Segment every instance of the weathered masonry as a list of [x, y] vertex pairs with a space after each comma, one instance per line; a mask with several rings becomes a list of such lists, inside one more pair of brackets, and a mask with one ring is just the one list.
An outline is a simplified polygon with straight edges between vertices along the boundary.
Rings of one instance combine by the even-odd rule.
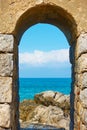
[[70, 44], [70, 61], [72, 65], [72, 83], [71, 100], [70, 98], [71, 106], [71, 115], [70, 130], [87, 130], [87, 0], [0, 0], [0, 130], [18, 130], [19, 128], [18, 104], [19, 100], [18, 95], [18, 44], [22, 35], [26, 29], [37, 23], [47, 23], [52, 24], [61, 29], [64, 33], [66, 37]]

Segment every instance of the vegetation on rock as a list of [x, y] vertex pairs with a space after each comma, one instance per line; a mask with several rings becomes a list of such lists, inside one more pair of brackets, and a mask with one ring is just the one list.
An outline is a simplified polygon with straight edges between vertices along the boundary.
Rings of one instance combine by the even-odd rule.
[[63, 123], [63, 127], [67, 129], [68, 130], [69, 128], [70, 116], [69, 118], [70, 108], [69, 95], [65, 95], [58, 92], [48, 91], [44, 91], [46, 92], [43, 92], [39, 94], [35, 95], [34, 100], [25, 100], [20, 103], [20, 110], [19, 108], [20, 114], [21, 126], [24, 127], [26, 127], [32, 124], [32, 123], [35, 124], [41, 124], [54, 126], [58, 128], [62, 128], [62, 121]]

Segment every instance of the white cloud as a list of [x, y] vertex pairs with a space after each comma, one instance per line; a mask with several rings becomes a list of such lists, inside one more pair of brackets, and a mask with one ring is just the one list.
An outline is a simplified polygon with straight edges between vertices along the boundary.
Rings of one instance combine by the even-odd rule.
[[22, 64], [26, 64], [34, 66], [42, 66], [48, 64], [52, 64], [50, 63], [55, 64], [67, 62], [69, 62], [69, 49], [62, 49], [60, 50], [54, 50], [46, 52], [38, 50], [33, 51], [35, 52], [29, 53], [30, 52], [20, 53], [19, 56], [19, 63]]

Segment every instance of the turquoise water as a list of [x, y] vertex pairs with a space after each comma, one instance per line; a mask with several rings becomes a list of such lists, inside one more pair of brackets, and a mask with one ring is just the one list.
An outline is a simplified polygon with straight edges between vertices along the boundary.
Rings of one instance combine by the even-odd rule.
[[70, 94], [71, 88], [71, 79], [69, 78], [20, 78], [19, 81], [20, 86], [19, 84], [19, 89], [20, 101], [21, 101], [25, 99], [33, 99], [35, 94], [39, 93], [43, 91], [51, 90], [60, 92], [66, 94]]

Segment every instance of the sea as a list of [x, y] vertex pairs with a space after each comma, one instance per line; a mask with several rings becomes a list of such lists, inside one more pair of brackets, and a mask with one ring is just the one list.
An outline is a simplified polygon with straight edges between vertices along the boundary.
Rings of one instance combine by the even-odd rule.
[[34, 99], [34, 95], [45, 91], [50, 91], [48, 90], [52, 91], [59, 92], [67, 95], [70, 94], [71, 88], [71, 78], [19, 78], [19, 92], [20, 102], [26, 99]]

